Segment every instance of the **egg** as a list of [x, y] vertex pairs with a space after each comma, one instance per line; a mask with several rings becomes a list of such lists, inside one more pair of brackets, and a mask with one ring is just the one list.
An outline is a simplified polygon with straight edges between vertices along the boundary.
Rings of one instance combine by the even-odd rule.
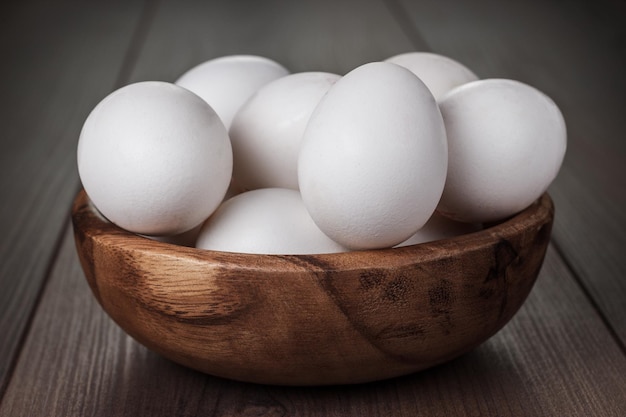
[[478, 77], [468, 68], [459, 62], [449, 57], [433, 53], [425, 52], [408, 52], [390, 57], [384, 61], [393, 63], [407, 68], [420, 78], [427, 86], [435, 98], [439, 100], [450, 90], [460, 85], [473, 81], [478, 80]]
[[298, 163], [299, 188], [304, 202], [312, 218], [322, 231], [334, 240], [351, 249], [373, 249], [393, 246], [407, 239], [426, 223], [435, 209], [443, 190], [447, 168], [447, 146], [443, 121], [435, 99], [423, 82], [407, 69], [391, 63], [373, 62], [355, 68], [334, 84], [320, 101], [310, 118], [303, 137]]
[[200, 231], [196, 244], [196, 248], [230, 252], [265, 254], [309, 254], [343, 252], [347, 250], [326, 236], [315, 224], [306, 210], [298, 190], [275, 188], [265, 188], [245, 192], [237, 195], [224, 202], [214, 214], [209, 218]]
[[556, 177], [565, 156], [567, 138], [564, 118], [554, 101], [537, 89], [519, 81], [503, 79], [486, 79], [465, 84], [449, 92], [440, 103], [448, 137], [449, 155], [449, 168], [444, 191], [439, 206], [439, 211], [453, 219], [470, 222], [490, 222], [502, 220], [526, 208], [542, 194]]
[[243, 103], [260, 87], [271, 81], [287, 75], [289, 71], [283, 66], [275, 61], [268, 58], [254, 55], [228, 55], [206, 61], [188, 70], [177, 79], [174, 83], [195, 93], [211, 105], [228, 129], [234, 116]]
[[97, 209], [110, 221], [127, 230], [144, 235], [171, 235], [183, 233], [202, 223], [219, 205], [229, 185], [232, 174], [232, 151], [226, 128], [211, 107], [196, 95], [185, 89], [171, 83], [155, 81], [147, 81], [128, 85], [113, 92], [96, 105], [85, 121], [80, 134], [77, 151], [78, 170], [83, 187]]
[[234, 117], [230, 130], [230, 136], [234, 154], [233, 176], [240, 187], [247, 190], [268, 187], [277, 187], [298, 189], [297, 162], [302, 138], [308, 119], [321, 98], [341, 76], [323, 72], [304, 72], [288, 75], [273, 81], [260, 88], [240, 109]]
[[457, 236], [463, 235], [478, 231], [482, 229], [482, 225], [478, 223], [468, 223], [455, 221], [442, 215], [435, 211], [431, 217], [423, 227], [418, 230], [415, 234], [405, 241], [395, 246], [400, 247], [433, 241], [451, 238]]

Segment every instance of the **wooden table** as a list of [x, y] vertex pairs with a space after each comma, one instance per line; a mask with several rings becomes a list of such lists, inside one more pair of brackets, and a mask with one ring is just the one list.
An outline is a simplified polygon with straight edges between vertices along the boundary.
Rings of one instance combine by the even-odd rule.
[[[626, 143], [626, 6], [616, 0], [599, 0], [594, 2], [405, 0], [213, 1], [149, 1], [112, 0], [101, 2], [31, 0], [0, 5], [0, 233], [0, 416], [215, 416], [346, 415], [626, 416], [626, 211], [624, 169]], [[557, 101], [567, 119], [569, 142], [565, 164], [550, 190], [557, 208], [551, 245], [537, 283], [525, 305], [503, 330], [469, 354], [427, 371], [390, 380], [360, 385], [315, 388], [264, 386], [229, 381], [191, 371], [155, 355], [124, 334], [103, 312], [90, 292], [77, 261], [68, 213], [79, 186], [74, 154], [80, 130], [90, 110], [110, 91], [137, 80], [173, 81], [187, 69], [209, 58], [236, 53], [251, 53], [274, 58], [292, 71], [323, 70], [342, 74], [359, 65], [411, 50], [433, 51], [462, 61], [482, 78], [512, 78], [534, 85]]]

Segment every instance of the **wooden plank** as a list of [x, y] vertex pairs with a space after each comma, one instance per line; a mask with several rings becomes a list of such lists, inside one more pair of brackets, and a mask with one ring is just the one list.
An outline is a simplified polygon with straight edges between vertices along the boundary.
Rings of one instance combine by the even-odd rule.
[[626, 359], [554, 250], [549, 248], [546, 262], [535, 287], [526, 303], [510, 323], [494, 337], [472, 352], [447, 364], [416, 374], [381, 382], [350, 386], [311, 388], [267, 386], [235, 382], [206, 375], [178, 366], [148, 351], [128, 337], [104, 313], [94, 299], [78, 264], [70, 228], [64, 243], [12, 380], [0, 409], [0, 416], [66, 415], [148, 415], [156, 417], [178, 415], [293, 415], [297, 416], [386, 415], [402, 416], [427, 415], [502, 415], [513, 416], [534, 415], [605, 416], [626, 415]]
[[43, 282], [58, 239], [63, 230], [69, 207], [78, 185], [75, 157], [75, 148], [82, 124], [88, 113], [101, 97], [112, 88], [141, 10], [141, 3], [120, 1], [79, 7], [81, 2], [68, 0], [52, 3], [42, 1], [6, 2], [0, 6], [0, 55], [4, 58], [0, 70], [0, 125], [3, 131], [0, 146], [0, 231], [0, 289], [0, 394]]
[[409, 30], [433, 51], [455, 58], [474, 70], [482, 78], [514, 78], [534, 86], [551, 96], [562, 109], [568, 126], [568, 149], [563, 168], [550, 190], [556, 206], [556, 218], [553, 236], [559, 248], [571, 264], [579, 278], [621, 339], [626, 344], [626, 279], [626, 262], [623, 255], [626, 250], [626, 203], [624, 165], [626, 158], [626, 143], [623, 139], [626, 123], [623, 113], [626, 108], [626, 55], [624, 49], [626, 34], [623, 11], [610, 2], [554, 2], [522, 1], [502, 3], [492, 0], [466, 2], [446, 1], [414, 2], [402, 0], [399, 13], [405, 13], [413, 24]]

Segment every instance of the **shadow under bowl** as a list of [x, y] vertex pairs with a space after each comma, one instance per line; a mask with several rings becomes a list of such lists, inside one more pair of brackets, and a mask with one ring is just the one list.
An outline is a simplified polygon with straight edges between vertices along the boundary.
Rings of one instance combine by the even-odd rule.
[[360, 383], [409, 374], [450, 360], [476, 347], [501, 329], [520, 308], [530, 291], [542, 265], [550, 238], [554, 212], [553, 202], [547, 193], [522, 212], [505, 221], [476, 232], [448, 239], [399, 248], [316, 255], [264, 255], [218, 252], [173, 245], [138, 236], [114, 225], [100, 215], [83, 190], [76, 197], [72, 211], [75, 241], [81, 264], [94, 296], [112, 319], [126, 332], [146, 347], [180, 364], [209, 374], [247, 382], [287, 385], [319, 385]]

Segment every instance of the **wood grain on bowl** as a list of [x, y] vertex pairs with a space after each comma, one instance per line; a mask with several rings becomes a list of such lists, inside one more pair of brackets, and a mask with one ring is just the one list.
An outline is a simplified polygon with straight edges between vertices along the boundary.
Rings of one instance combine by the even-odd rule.
[[207, 251], [154, 241], [122, 230], [100, 216], [82, 190], [75, 200], [72, 214], [76, 246], [82, 266], [93, 293], [106, 312], [128, 333], [147, 347], [180, 364], [214, 375], [250, 382], [292, 385], [318, 385], [356, 383], [382, 379], [418, 371], [452, 359], [482, 343], [506, 324], [524, 302], [540, 270], [549, 241], [554, 213], [553, 202], [546, 193], [528, 209], [508, 220], [478, 232], [439, 241], [393, 249], [317, 255], [257, 255]]

